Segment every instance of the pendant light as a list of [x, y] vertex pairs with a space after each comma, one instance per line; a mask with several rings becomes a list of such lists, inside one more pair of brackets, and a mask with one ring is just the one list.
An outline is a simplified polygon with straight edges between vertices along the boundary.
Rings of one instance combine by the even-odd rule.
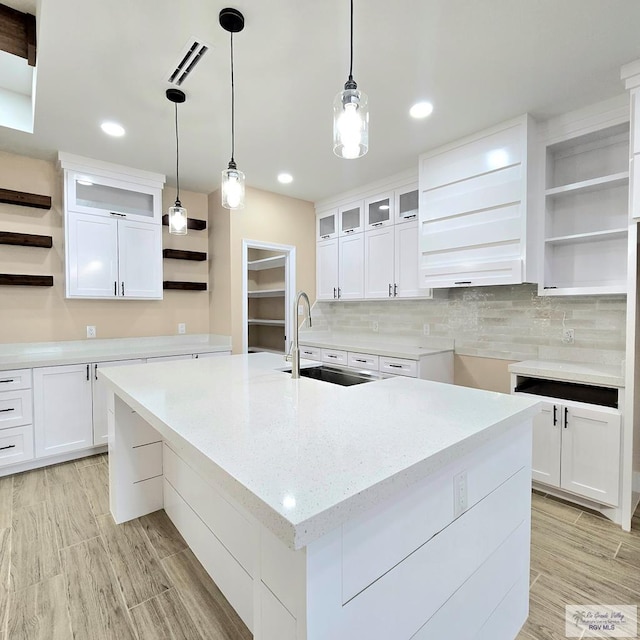
[[367, 94], [359, 91], [352, 75], [353, 65], [353, 0], [350, 0], [350, 65], [348, 79], [344, 86], [344, 90], [338, 93], [334, 101], [333, 138], [333, 150], [337, 156], [347, 159], [359, 158], [368, 152], [368, 131], [369, 119]]
[[219, 15], [219, 22], [223, 29], [230, 33], [231, 71], [231, 139], [232, 143], [231, 158], [227, 169], [222, 171], [221, 198], [223, 207], [233, 210], [244, 208], [245, 185], [245, 174], [238, 169], [234, 158], [235, 148], [235, 97], [233, 43], [233, 34], [242, 31], [244, 27], [244, 18], [241, 12], [232, 8], [224, 8]]
[[171, 88], [166, 91], [166, 96], [170, 101], [174, 103], [175, 111], [176, 158], [176, 167], [177, 189], [175, 204], [168, 209], [169, 229], [169, 234], [182, 235], [187, 235], [187, 210], [183, 208], [180, 199], [179, 164], [179, 145], [178, 122], [178, 104], [185, 102], [186, 98], [185, 93], [179, 89]]

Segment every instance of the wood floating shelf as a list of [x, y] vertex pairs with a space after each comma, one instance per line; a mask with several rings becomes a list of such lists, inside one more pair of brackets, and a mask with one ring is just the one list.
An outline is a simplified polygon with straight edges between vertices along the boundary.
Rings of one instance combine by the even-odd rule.
[[[205, 230], [207, 227], [207, 221], [203, 220], [191, 218], [187, 218], [187, 228], [194, 230]], [[162, 215], [162, 224], [165, 226], [169, 226], [168, 214]]]
[[189, 251], [185, 250], [167, 249], [163, 249], [163, 257], [166, 258], [183, 260], [196, 261], [207, 261], [207, 256], [206, 252]]
[[51, 197], [49, 196], [16, 191], [5, 189], [0, 189], [0, 203], [10, 204], [41, 209], [51, 209], [52, 203]]
[[207, 291], [207, 284], [203, 282], [196, 282], [174, 281], [163, 281], [163, 289], [168, 290], [174, 290], [197, 291]]
[[8, 274], [0, 274], [0, 285], [19, 286], [38, 286], [49, 287], [54, 285], [53, 276], [41, 275], [30, 275]]
[[0, 231], [0, 244], [34, 247], [51, 248], [52, 246], [52, 237], [50, 236], [39, 235], [8, 232], [4, 232]]

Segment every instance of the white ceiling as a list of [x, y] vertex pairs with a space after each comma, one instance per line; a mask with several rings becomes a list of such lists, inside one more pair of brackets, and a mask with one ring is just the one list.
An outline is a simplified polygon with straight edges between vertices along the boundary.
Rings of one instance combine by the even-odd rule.
[[[346, 80], [348, 69], [349, 0], [271, 0], [267, 2], [237, 1], [230, 4], [245, 13], [246, 29], [235, 37], [236, 87], [236, 159], [249, 185], [310, 200], [318, 200], [415, 166], [419, 153], [524, 112], [542, 119], [623, 93], [618, 71], [622, 64], [640, 58], [640, 2], [636, 0], [420, 0], [355, 0], [355, 79], [370, 98], [370, 148], [367, 157], [343, 161], [332, 154], [332, 100]], [[104, 3], [81, 0], [38, 0], [39, 49], [34, 135], [0, 128], [0, 150], [53, 159], [57, 149], [165, 174], [174, 183], [173, 105], [165, 99], [166, 76], [192, 35], [214, 45], [182, 87], [188, 99], [180, 108], [182, 186], [207, 193], [218, 187], [220, 174], [230, 157], [229, 35], [218, 25], [218, 11], [229, 4], [221, 0], [110, 0]], [[429, 98], [436, 107], [431, 118], [413, 121], [406, 114], [413, 101]], [[97, 126], [105, 118], [121, 122], [128, 134], [120, 139], [107, 138]], [[292, 185], [282, 186], [276, 180], [277, 172], [287, 170], [295, 176]], [[10, 5], [27, 10], [34, 2], [9, 1]]]

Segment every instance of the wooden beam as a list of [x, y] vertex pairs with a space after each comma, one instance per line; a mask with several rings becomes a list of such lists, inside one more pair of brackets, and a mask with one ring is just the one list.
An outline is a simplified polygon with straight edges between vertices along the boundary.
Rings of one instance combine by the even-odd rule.
[[15, 245], [33, 247], [52, 248], [52, 236], [50, 236], [7, 232], [0, 231], [0, 244]]
[[41, 275], [30, 275], [8, 274], [0, 274], [0, 285], [21, 286], [53, 286], [53, 276]]
[[27, 59], [29, 66], [35, 66], [36, 62], [36, 21], [33, 15], [21, 12], [3, 4], [0, 4], [0, 50], [5, 51], [11, 54]]
[[51, 197], [49, 196], [16, 191], [0, 188], [0, 203], [3, 203], [36, 208], [45, 209], [51, 209]]

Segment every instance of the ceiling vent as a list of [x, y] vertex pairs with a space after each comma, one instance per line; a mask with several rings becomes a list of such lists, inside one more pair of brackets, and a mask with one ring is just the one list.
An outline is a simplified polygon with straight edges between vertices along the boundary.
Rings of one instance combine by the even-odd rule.
[[208, 50], [210, 46], [195, 38], [192, 38], [183, 49], [180, 55], [178, 64], [172, 69], [168, 75], [168, 82], [176, 86], [181, 86]]

